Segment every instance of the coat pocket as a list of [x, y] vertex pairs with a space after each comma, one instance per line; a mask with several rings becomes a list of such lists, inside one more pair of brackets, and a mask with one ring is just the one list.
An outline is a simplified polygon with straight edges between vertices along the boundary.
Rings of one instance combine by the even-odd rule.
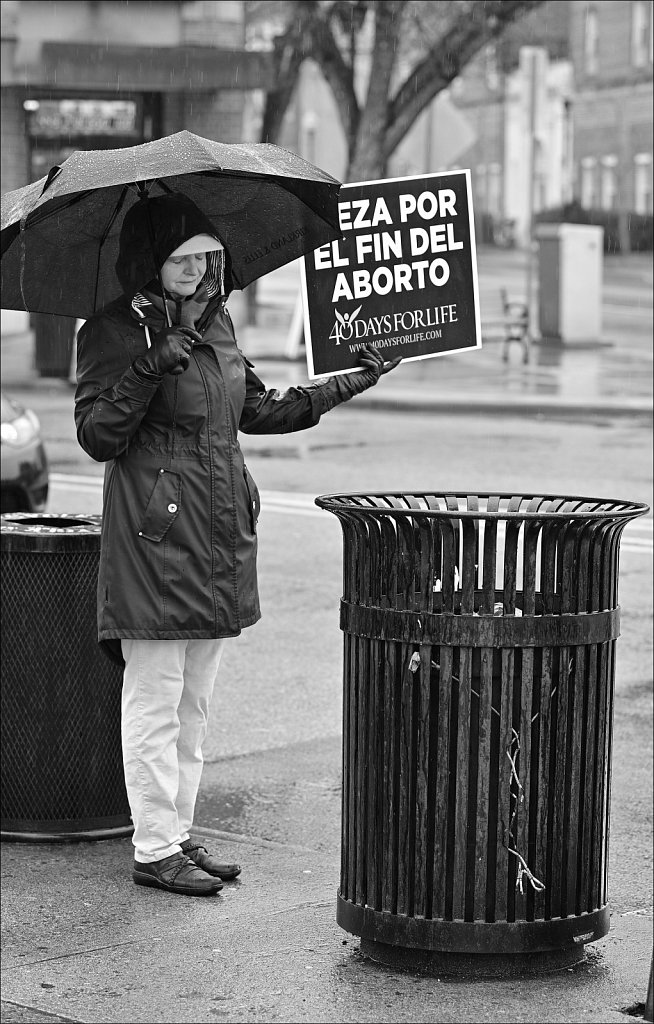
[[157, 542], [161, 541], [177, 517], [181, 508], [182, 479], [180, 474], [160, 469], [146, 507], [138, 535], [146, 539]]
[[248, 494], [250, 515], [250, 521], [253, 532], [255, 532], [260, 512], [260, 495], [256, 483], [246, 467], [244, 465], [244, 475]]

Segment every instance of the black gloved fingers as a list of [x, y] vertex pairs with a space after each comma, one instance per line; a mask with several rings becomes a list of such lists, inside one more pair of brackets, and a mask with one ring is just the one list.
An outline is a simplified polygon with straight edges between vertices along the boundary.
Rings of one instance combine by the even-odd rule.
[[201, 334], [196, 330], [188, 326], [183, 325], [178, 327], [177, 330], [190, 338], [192, 342], [201, 342], [202, 338]]
[[364, 351], [359, 354], [358, 365], [373, 373], [377, 379], [381, 374], [383, 365], [383, 359], [376, 353], [374, 354]]
[[190, 358], [191, 346], [182, 343], [182, 349], [184, 350], [179, 353], [178, 362], [169, 369], [168, 372], [173, 375], [178, 375], [184, 372], [188, 367], [190, 363]]
[[380, 374], [385, 374], [396, 367], [403, 361], [401, 356], [394, 359], [383, 364], [383, 367]]
[[359, 363], [367, 368], [371, 369], [376, 373], [378, 377], [388, 372], [397, 366], [403, 357], [398, 357], [391, 361], [385, 363], [383, 357], [378, 349], [371, 345], [363, 347], [359, 356]]

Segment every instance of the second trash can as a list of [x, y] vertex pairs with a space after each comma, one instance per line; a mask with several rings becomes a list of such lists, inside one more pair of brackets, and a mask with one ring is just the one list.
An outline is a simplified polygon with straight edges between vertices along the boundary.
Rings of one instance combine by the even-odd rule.
[[34, 331], [35, 349], [35, 367], [41, 377], [69, 379], [75, 339], [76, 318], [45, 313], [31, 313], [30, 324]]
[[96, 593], [101, 524], [100, 515], [12, 514], [2, 516], [0, 529], [2, 574], [2, 751], [1, 840], [45, 842], [91, 840], [126, 836], [133, 832], [123, 773], [120, 728], [122, 670], [102, 653], [97, 641]]
[[318, 497], [315, 503], [339, 517], [344, 538], [344, 592], [340, 610], [344, 644], [343, 787], [341, 881], [337, 901], [337, 922], [347, 931], [361, 937], [361, 949], [382, 962], [495, 971], [509, 958], [512, 966], [565, 967], [583, 954], [583, 945], [603, 937], [609, 929], [607, 886], [612, 714], [616, 639], [619, 635], [618, 570], [620, 535], [629, 521], [649, 511], [645, 504], [602, 498], [453, 493], [336, 494]]

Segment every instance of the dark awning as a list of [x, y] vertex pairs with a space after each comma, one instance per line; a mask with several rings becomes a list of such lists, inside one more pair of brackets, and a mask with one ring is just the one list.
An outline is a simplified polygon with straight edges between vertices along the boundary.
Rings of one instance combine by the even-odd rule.
[[13, 68], [13, 81], [26, 85], [76, 89], [118, 87], [123, 91], [214, 91], [218, 89], [232, 89], [245, 90], [270, 87], [271, 81], [271, 55], [257, 51], [233, 50], [201, 46], [164, 47], [119, 45], [113, 43], [108, 46], [88, 43], [47, 41], [42, 44], [40, 59]]

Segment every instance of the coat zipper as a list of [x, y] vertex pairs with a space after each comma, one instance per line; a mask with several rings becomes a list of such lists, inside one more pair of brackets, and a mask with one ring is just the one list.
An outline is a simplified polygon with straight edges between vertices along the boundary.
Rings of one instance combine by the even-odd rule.
[[211, 587], [214, 610], [214, 629], [218, 631], [218, 601], [214, 584], [215, 574], [214, 541], [214, 535], [216, 515], [214, 495], [215, 491], [215, 478], [212, 451], [211, 429], [212, 425], [212, 408], [208, 383], [203, 369], [193, 350], [191, 356], [195, 359], [203, 384], [207, 406], [207, 424], [210, 482], [210, 499], [211, 533], [210, 538], [211, 560]]

